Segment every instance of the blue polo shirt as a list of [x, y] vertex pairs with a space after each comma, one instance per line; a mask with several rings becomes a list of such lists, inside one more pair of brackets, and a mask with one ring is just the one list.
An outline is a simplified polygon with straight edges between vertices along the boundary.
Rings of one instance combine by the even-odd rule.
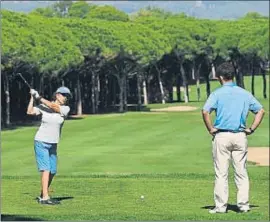
[[211, 113], [214, 109], [216, 113], [216, 117], [214, 127], [218, 129], [229, 130], [236, 131], [234, 132], [243, 131], [246, 127], [246, 121], [249, 111], [256, 113], [262, 109], [262, 105], [258, 101], [251, 93], [238, 86], [233, 82], [224, 83], [223, 86], [211, 93], [204, 106], [203, 110]]

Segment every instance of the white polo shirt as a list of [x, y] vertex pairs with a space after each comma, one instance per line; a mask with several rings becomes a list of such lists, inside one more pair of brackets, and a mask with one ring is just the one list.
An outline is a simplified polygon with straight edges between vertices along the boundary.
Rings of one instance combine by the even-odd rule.
[[35, 140], [36, 140], [48, 143], [58, 143], [61, 135], [61, 130], [65, 119], [68, 115], [70, 108], [69, 106], [60, 106], [60, 113], [55, 112], [50, 108], [43, 104], [41, 104], [36, 107], [34, 107], [34, 111], [36, 115], [42, 115], [41, 124], [35, 136]]

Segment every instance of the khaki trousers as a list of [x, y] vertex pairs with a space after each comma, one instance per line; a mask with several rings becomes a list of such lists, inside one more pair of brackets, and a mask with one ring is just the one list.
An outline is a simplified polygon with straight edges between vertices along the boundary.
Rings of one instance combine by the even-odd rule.
[[214, 164], [215, 174], [214, 201], [217, 209], [221, 210], [226, 210], [228, 202], [229, 195], [228, 184], [228, 175], [230, 160], [232, 160], [234, 171], [234, 178], [237, 189], [237, 206], [241, 208], [242, 207], [249, 207], [249, 180], [246, 166], [247, 160], [247, 139], [246, 134], [242, 132], [238, 133], [225, 132], [217, 133], [213, 139], [213, 149], [212, 151]]

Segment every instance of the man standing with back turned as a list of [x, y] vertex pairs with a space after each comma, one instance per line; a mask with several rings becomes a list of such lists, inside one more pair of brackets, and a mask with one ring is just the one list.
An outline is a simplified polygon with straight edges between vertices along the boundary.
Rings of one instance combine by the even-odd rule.
[[[222, 85], [223, 86], [211, 93], [204, 106], [202, 112], [204, 122], [209, 132], [213, 137], [212, 143], [213, 149], [212, 151], [215, 171], [215, 181], [214, 194], [215, 208], [209, 211], [209, 213], [226, 213], [229, 195], [228, 191], [228, 176], [229, 162], [232, 157], [235, 177], [235, 183], [237, 187], [237, 205], [240, 212], [247, 212], [250, 210], [249, 201], [249, 180], [246, 166], [248, 149], [247, 136], [253, 133], [262, 121], [264, 114], [263, 106], [255, 99], [251, 93], [239, 87], [233, 82], [234, 68], [230, 63], [226, 62], [219, 66], [216, 73], [219, 80]], [[250, 128], [246, 127], [246, 121], [249, 111], [255, 114], [254, 120]], [[216, 113], [216, 119], [213, 127], [210, 114], [214, 109]]]

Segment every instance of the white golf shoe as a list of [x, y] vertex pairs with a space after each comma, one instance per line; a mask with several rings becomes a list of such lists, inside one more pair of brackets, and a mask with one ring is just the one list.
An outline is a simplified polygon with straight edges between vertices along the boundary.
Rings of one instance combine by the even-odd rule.
[[227, 211], [225, 210], [221, 210], [217, 208], [213, 208], [215, 209], [211, 209], [209, 212], [210, 214], [223, 213], [227, 213]]
[[248, 206], [241, 206], [243, 207], [239, 207], [239, 212], [244, 213], [246, 213], [250, 211], [250, 207]]

